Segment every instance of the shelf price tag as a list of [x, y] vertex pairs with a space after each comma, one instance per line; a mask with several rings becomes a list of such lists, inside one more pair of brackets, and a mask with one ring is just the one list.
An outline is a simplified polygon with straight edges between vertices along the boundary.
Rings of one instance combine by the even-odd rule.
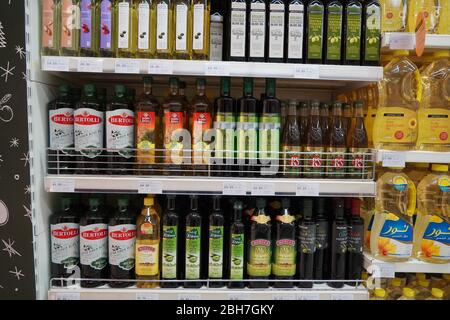
[[137, 187], [139, 195], [140, 194], [161, 194], [163, 193], [162, 188], [162, 183], [159, 181], [139, 181]]
[[294, 68], [294, 76], [295, 78], [308, 79], [319, 79], [320, 77], [320, 70], [319, 66], [313, 65], [296, 65]]
[[201, 300], [201, 294], [178, 294], [178, 300]]
[[405, 152], [384, 152], [383, 150], [382, 157], [382, 166], [385, 167], [405, 167], [406, 160], [406, 156]]
[[69, 193], [74, 193], [75, 191], [75, 181], [73, 180], [52, 180], [50, 181], [49, 192]]
[[222, 190], [223, 195], [246, 195], [246, 183], [242, 182], [224, 182], [223, 185], [223, 192]]
[[320, 185], [317, 183], [298, 183], [296, 187], [296, 196], [316, 197], [319, 196], [320, 192]]
[[353, 294], [345, 293], [332, 293], [331, 296], [331, 300], [354, 300], [354, 296]]
[[78, 64], [77, 68], [78, 72], [102, 73], [103, 71], [103, 59], [82, 58], [78, 58]]
[[320, 300], [320, 295], [315, 293], [302, 293], [297, 295], [297, 300]]
[[118, 59], [116, 60], [115, 61], [115, 73], [128, 74], [139, 74], [140, 72], [140, 65], [138, 60], [130, 59]]
[[158, 74], [172, 75], [173, 73], [173, 63], [172, 61], [158, 60], [150, 60], [148, 66], [149, 74], [160, 75]]
[[210, 62], [205, 64], [205, 68], [204, 72], [206, 76], [229, 76], [230, 74], [229, 68], [229, 64], [221, 62], [215, 62], [217, 63]]
[[79, 292], [59, 292], [61, 293], [56, 293], [55, 299], [58, 300], [80, 300], [81, 298], [81, 296]]
[[273, 300], [296, 300], [296, 294], [292, 293], [275, 293], [277, 294], [273, 294], [272, 297]]
[[137, 294], [136, 292], [136, 300], [159, 300], [159, 294], [151, 293], [142, 292], [138, 292]]
[[373, 261], [369, 271], [370, 271], [373, 278], [395, 278], [395, 264], [391, 263], [381, 262], [377, 261]]
[[228, 296], [228, 300], [251, 300], [251, 297], [249, 293], [241, 293], [236, 292], [232, 293], [229, 293]]
[[275, 187], [273, 183], [252, 183], [251, 194], [251, 195], [262, 196], [268, 196], [275, 195]]
[[69, 58], [65, 57], [59, 57], [47, 56], [42, 58], [42, 69], [46, 71], [59, 71], [68, 72], [69, 70]]
[[413, 33], [406, 33], [400, 32], [402, 33], [390, 33], [389, 36], [389, 48], [392, 50], [413, 50], [415, 47], [415, 34]]

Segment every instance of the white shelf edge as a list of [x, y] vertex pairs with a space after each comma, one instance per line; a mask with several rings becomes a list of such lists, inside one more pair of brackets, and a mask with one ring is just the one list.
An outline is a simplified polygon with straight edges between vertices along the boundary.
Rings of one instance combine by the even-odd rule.
[[[102, 69], [104, 73], [115, 73], [115, 65], [117, 60], [126, 61], [134, 61], [139, 65], [138, 70], [132, 70], [131, 74], [151, 74], [149, 63], [153, 64], [152, 70], [160, 70], [157, 74], [187, 76], [220, 76], [243, 77], [296, 79], [319, 80], [327, 80], [363, 82], [370, 82], [382, 80], [384, 70], [380, 67], [364, 66], [319, 65], [276, 63], [239, 62], [227, 61], [204, 61], [180, 60], [136, 59], [100, 58], [45, 56], [41, 56], [41, 67], [42, 71], [70, 72], [79, 72], [78, 67], [79, 61], [87, 62], [91, 61], [93, 63], [87, 67], [92, 69], [93, 72], [98, 73], [98, 68]], [[57, 63], [50, 67], [47, 62], [55, 60]]]
[[377, 150], [377, 162], [383, 162], [383, 155], [387, 153], [400, 153], [404, 154], [406, 164], [407, 163], [414, 163], [412, 162], [421, 163], [435, 163], [450, 164], [450, 152], [442, 152], [420, 151], [399, 151], [381, 150]]
[[[425, 44], [425, 49], [437, 50], [446, 49], [450, 49], [450, 35], [427, 34]], [[382, 41], [382, 48], [390, 50], [391, 41], [391, 37], [397, 35], [403, 35], [407, 37], [411, 37], [413, 40], [414, 49], [415, 47], [415, 38], [414, 33], [401, 33], [387, 32], [383, 34]], [[409, 50], [411, 48], [402, 48]]]

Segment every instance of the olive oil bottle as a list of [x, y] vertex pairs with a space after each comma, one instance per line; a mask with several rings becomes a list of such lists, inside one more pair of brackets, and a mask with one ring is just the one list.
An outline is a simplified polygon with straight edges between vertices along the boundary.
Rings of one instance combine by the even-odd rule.
[[192, 10], [191, 15], [192, 13], [192, 45], [193, 59], [198, 60], [206, 60], [209, 58], [210, 34], [210, 20], [211, 4], [211, 0], [191, 0]]
[[137, 51], [136, 55], [140, 58], [150, 58], [154, 55], [155, 47], [154, 38], [151, 33], [154, 30], [153, 25], [155, 22], [151, 15], [151, 10], [152, 0], [136, 0], [135, 6], [137, 23], [137, 29], [133, 36]]
[[156, 44], [156, 57], [160, 59], [168, 59], [172, 57], [173, 51], [173, 37], [174, 33], [173, 18], [173, 0], [155, 0], [152, 4], [152, 12], [151, 19], [155, 19], [154, 29], [151, 33], [154, 40]]
[[267, 8], [268, 14], [267, 13], [268, 19], [267, 24], [268, 28], [267, 37], [267, 47], [268, 45], [267, 59], [269, 62], [280, 63], [284, 61], [284, 53], [285, 45], [284, 47], [285, 35], [285, 4], [284, 0], [270, 0]]
[[99, 43], [99, 32], [97, 28], [99, 27], [99, 2], [95, 0], [81, 0], [80, 3], [80, 56], [94, 57], [98, 55]]
[[349, 65], [361, 65], [362, 40], [362, 36], [363, 6], [362, 1], [358, 0], [349, 0], [345, 6], [345, 41], [344, 52], [345, 50], [344, 64]]
[[[181, 250], [180, 245], [180, 218], [176, 210], [175, 202], [176, 198], [172, 194], [167, 197], [166, 213], [165, 211], [162, 217], [162, 231], [161, 240], [162, 250], [161, 254], [162, 258], [161, 269], [161, 280], [175, 280], [180, 278], [180, 266], [182, 262], [180, 259], [180, 254]], [[161, 282], [161, 287], [166, 288], [175, 288], [179, 286], [179, 282]]]
[[59, 19], [60, 17], [60, 52], [59, 52], [61, 56], [76, 56], [79, 54], [80, 42], [80, 15], [79, 4], [80, 0], [60, 0], [57, 10], [60, 12]]
[[342, 64], [342, 45], [343, 35], [344, 17], [343, 6], [342, 1], [337, 0], [333, 0], [327, 3], [326, 8], [327, 25], [326, 30], [325, 53], [325, 64]]
[[248, 20], [247, 19], [247, 4], [246, 0], [230, 0], [228, 31], [228, 60], [233, 61], [246, 61], [246, 47], [247, 41], [246, 37]]
[[[185, 274], [186, 280], [201, 280], [201, 265], [202, 255], [201, 251], [202, 247], [201, 242], [202, 218], [199, 212], [198, 200], [198, 196], [192, 195], [190, 198], [190, 213], [186, 216], [185, 239]], [[200, 281], [186, 281], [183, 287], [190, 288], [200, 288], [202, 284]]]
[[264, 0], [251, 0], [249, 3], [249, 18], [248, 39], [249, 43], [248, 48], [248, 61], [254, 61], [265, 62], [266, 36], [266, 10], [267, 6]]
[[99, 7], [99, 18], [98, 25], [97, 29], [99, 33], [99, 55], [102, 57], [111, 57], [115, 54], [116, 50], [116, 44], [115, 31], [116, 27], [114, 11], [113, 5], [113, 1], [109, 0], [100, 0]]
[[289, 0], [286, 6], [287, 16], [286, 55], [286, 61], [289, 63], [302, 63], [304, 59], [304, 49], [305, 19], [305, 5], [306, 1], [302, 0]]
[[178, 59], [182, 59], [186, 60], [191, 58], [192, 52], [192, 28], [191, 11], [190, 0], [174, 0], [174, 27], [175, 33], [174, 42], [174, 58]]
[[60, 13], [58, 4], [58, 0], [42, 0], [41, 3], [41, 51], [42, 55], [58, 55], [59, 51], [60, 41], [60, 24], [61, 20], [59, 15]]
[[[241, 201], [235, 201], [233, 207], [233, 214], [232, 221], [229, 232], [229, 263], [228, 261], [229, 272], [228, 272], [230, 280], [243, 280], [244, 274], [244, 263], [245, 257], [244, 253], [245, 243], [245, 226], [242, 220], [242, 215], [243, 205]], [[229, 288], [244, 288], [244, 281], [230, 281], [228, 285]]]
[[311, 0], [308, 4], [306, 14], [306, 26], [307, 24], [306, 33], [306, 62], [310, 64], [321, 64], [323, 61], [324, 30], [325, 10], [324, 2], [321, 0]]
[[380, 4], [378, 0], [370, 0], [365, 3], [364, 10], [364, 25], [363, 29], [365, 30], [364, 34], [363, 57], [363, 65], [378, 66], [380, 63], [381, 29], [381, 9]]
[[135, 4], [133, 0], [120, 0], [115, 3], [114, 11], [116, 27], [115, 30], [116, 32], [115, 37], [117, 46], [116, 49], [116, 57], [127, 58], [134, 57], [136, 53], [136, 44], [133, 35], [137, 33], [137, 23], [136, 8]]
[[[223, 279], [224, 273], [224, 234], [225, 219], [221, 207], [221, 196], [213, 196], [213, 211], [209, 217], [209, 228], [208, 271], [208, 279], [213, 280]], [[226, 283], [219, 281], [209, 282], [209, 286], [214, 288], [223, 287]]]

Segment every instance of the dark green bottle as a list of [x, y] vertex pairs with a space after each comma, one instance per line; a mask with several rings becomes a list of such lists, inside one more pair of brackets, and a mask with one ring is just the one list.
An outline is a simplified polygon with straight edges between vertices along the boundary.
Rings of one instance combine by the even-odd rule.
[[349, 0], [345, 6], [345, 43], [344, 50], [345, 54], [344, 59], [344, 64], [349, 65], [361, 65], [363, 35], [362, 31], [363, 25], [363, 5], [361, 0]]
[[[198, 201], [198, 196], [192, 195], [190, 198], [190, 213], [186, 216], [185, 245], [185, 276], [186, 280], [200, 280], [202, 275], [201, 271], [202, 261], [202, 241], [201, 243], [202, 218], [199, 212]], [[185, 282], [184, 287], [189, 288], [199, 288], [203, 285], [201, 281], [188, 281], [190, 282]]]
[[307, 7], [306, 16], [306, 62], [310, 64], [319, 64], [323, 63], [323, 54], [325, 30], [325, 8], [323, 0], [310, 0]]
[[[213, 196], [213, 211], [209, 217], [209, 249], [208, 258], [209, 256], [208, 265], [208, 279], [215, 280], [223, 279], [224, 275], [224, 229], [225, 221], [220, 202], [222, 198], [219, 196]], [[223, 287], [226, 283], [219, 281], [221, 282], [210, 282], [208, 287], [215, 287], [213, 288]]]
[[[179, 232], [180, 234], [180, 218], [176, 210], [175, 196], [170, 194], [167, 198], [166, 212], [162, 216], [162, 241], [161, 245], [162, 249], [161, 253], [162, 257], [161, 272], [161, 280], [175, 280], [180, 279], [180, 266], [182, 262], [180, 258], [180, 254], [181, 250]], [[161, 282], [160, 285], [163, 288], [177, 288], [180, 284], [177, 282]]]
[[[316, 249], [316, 224], [314, 220], [312, 211], [313, 207], [313, 203], [312, 199], [304, 199], [303, 204], [303, 217], [298, 226], [298, 254], [300, 262], [298, 274], [300, 280], [309, 280], [314, 278], [314, 257]], [[297, 287], [306, 288], [312, 288], [312, 282], [300, 282]]]
[[[243, 280], [244, 276], [245, 256], [245, 227], [242, 221], [242, 215], [243, 205], [241, 201], [235, 201], [233, 207], [233, 214], [232, 221], [229, 232], [229, 260], [228, 265], [229, 269], [228, 276], [230, 280]], [[233, 281], [228, 284], [228, 288], [244, 288], [244, 281]]]
[[329, 262], [329, 244], [328, 246], [329, 238], [329, 227], [330, 229], [328, 218], [325, 214], [325, 198], [319, 198], [316, 200], [315, 209], [316, 235], [316, 250], [314, 254], [314, 279], [319, 280], [323, 279], [326, 275], [325, 269]]
[[379, 66], [380, 64], [381, 31], [381, 9], [380, 5], [379, 0], [367, 0], [364, 6], [364, 20], [363, 24], [364, 36], [364, 44], [363, 55], [364, 53], [363, 65], [372, 66]]
[[342, 64], [342, 45], [343, 39], [344, 17], [344, 8], [341, 0], [332, 0], [327, 3], [326, 8], [327, 25], [326, 30], [325, 53], [325, 64], [331, 64], [338, 65]]

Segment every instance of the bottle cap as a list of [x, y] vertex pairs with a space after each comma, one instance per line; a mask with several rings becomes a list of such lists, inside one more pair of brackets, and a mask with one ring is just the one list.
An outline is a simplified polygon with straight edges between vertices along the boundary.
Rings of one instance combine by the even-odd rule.
[[417, 168], [429, 168], [429, 164], [427, 163], [411, 163], [407, 166], [409, 166]]
[[351, 214], [354, 216], [360, 216], [360, 213], [361, 203], [360, 199], [354, 198], [352, 200]]
[[351, 107], [352, 106], [348, 103], [342, 103], [342, 108], [345, 109], [350, 109]]
[[313, 200], [308, 198], [305, 198], [303, 201], [303, 217], [306, 218], [311, 218], [312, 216]]
[[317, 198], [316, 201], [316, 209], [317, 215], [323, 216], [324, 214], [325, 216], [325, 199], [323, 198]]
[[148, 197], [144, 198], [144, 205], [146, 206], [150, 206], [154, 205], [154, 198], [152, 197]]
[[153, 77], [149, 76], [145, 76], [144, 78], [143, 76], [143, 83], [146, 85], [152, 85], [153, 83]]
[[337, 199], [335, 203], [335, 217], [337, 217], [342, 218], [344, 215], [344, 201], [341, 199]]
[[433, 53], [433, 58], [450, 58], [450, 51], [448, 50], [439, 50], [441, 51], [437, 51]]
[[66, 207], [70, 206], [72, 203], [72, 199], [69, 197], [62, 197], [61, 200], [61, 204], [63, 208]]
[[375, 291], [374, 292], [376, 297], [384, 298], [386, 295], [386, 291], [382, 288], [375, 288]]
[[94, 95], [96, 93], [96, 89], [95, 85], [91, 84], [87, 84], [83, 86], [83, 90], [85, 94], [89, 96], [90, 95]]
[[256, 207], [259, 209], [264, 209], [266, 206], [266, 200], [262, 198], [258, 198], [256, 201]]
[[186, 82], [184, 81], [179, 81], [179, 88], [182, 89], [186, 89]]
[[71, 89], [69, 85], [60, 85], [58, 88], [59, 93], [62, 95], [66, 95], [70, 93], [71, 91]]
[[175, 86], [179, 84], [179, 80], [178, 77], [170, 77], [169, 80], [169, 85], [175, 85]]
[[356, 101], [354, 103], [355, 108], [364, 108], [364, 101], [360, 100]]
[[438, 288], [432, 288], [431, 292], [432, 296], [440, 299], [443, 298], [444, 293], [443, 290], [442, 290]]
[[448, 165], [438, 164], [432, 164], [432, 171], [444, 172], [448, 172], [449, 168], [449, 166]]
[[273, 95], [275, 92], [276, 84], [276, 80], [273, 78], [266, 78], [266, 95]]
[[127, 92], [127, 88], [123, 85], [115, 85], [114, 90], [116, 95], [119, 96], [124, 96]]
[[318, 100], [311, 100], [311, 107], [320, 107], [320, 101]]
[[290, 199], [286, 198], [283, 198], [282, 201], [282, 208], [286, 209], [289, 208], [290, 208]]
[[222, 92], [229, 93], [230, 91], [231, 82], [229, 77], [221, 77], [220, 84]]
[[129, 199], [127, 198], [119, 198], [117, 201], [119, 207], [121, 207], [128, 206], [129, 204]]
[[395, 279], [392, 279], [390, 284], [392, 285], [390, 286], [399, 287], [400, 287], [402, 282], [400, 278], [394, 278]]
[[247, 78], [249, 77], [245, 78], [244, 79], [244, 91], [246, 94], [250, 94], [252, 92], [253, 88], [253, 78]]
[[422, 280], [419, 280], [418, 284], [423, 287], [429, 287], [430, 285], [430, 281], [425, 279], [420, 279]]
[[299, 103], [297, 100], [293, 99], [289, 99], [288, 102], [289, 107], [297, 107]]
[[243, 209], [243, 205], [242, 201], [235, 201], [233, 207], [236, 210], [241, 210]]
[[205, 87], [206, 85], [206, 79], [204, 78], [197, 78], [196, 81], [196, 85], [198, 86]]
[[396, 50], [393, 52], [393, 56], [395, 57], [402, 56], [409, 56], [410, 54], [411, 53], [407, 50]]
[[328, 111], [329, 107], [329, 104], [325, 102], [324, 102], [320, 104], [320, 108], [323, 109], [327, 109]]
[[420, 280], [426, 280], [426, 276], [425, 273], [416, 273], [416, 278], [418, 278]]
[[100, 199], [98, 198], [89, 198], [89, 205], [92, 206], [98, 206], [100, 203]]
[[408, 298], [413, 298], [415, 297], [415, 293], [413, 289], [406, 287], [402, 289], [404, 290], [402, 291], [404, 296]]

